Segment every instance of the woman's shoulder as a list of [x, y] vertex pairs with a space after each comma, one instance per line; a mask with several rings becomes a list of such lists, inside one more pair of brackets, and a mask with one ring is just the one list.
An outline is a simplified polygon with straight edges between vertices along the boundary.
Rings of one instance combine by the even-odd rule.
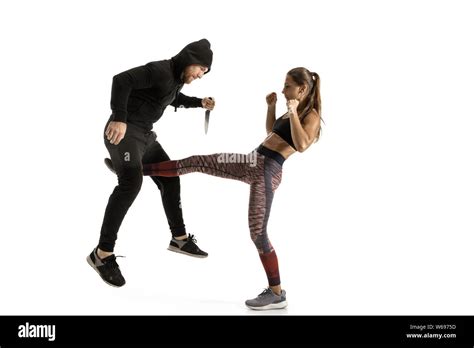
[[318, 117], [320, 116], [318, 112], [314, 107], [310, 112], [309, 114], [314, 116]]
[[313, 108], [313, 109], [309, 111], [305, 117], [303, 118], [302, 123], [307, 124], [311, 123], [315, 123], [319, 122], [320, 118], [319, 114], [316, 109]]
[[304, 120], [311, 119], [317, 119], [319, 118], [319, 114], [316, 109], [313, 108], [307, 112], [306, 116], [303, 117]]

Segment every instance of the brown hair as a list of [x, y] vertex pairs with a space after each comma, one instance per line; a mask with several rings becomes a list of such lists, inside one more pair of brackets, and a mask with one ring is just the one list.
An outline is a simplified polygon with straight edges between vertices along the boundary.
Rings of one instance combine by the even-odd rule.
[[[319, 116], [321, 121], [324, 122], [321, 116], [321, 108], [320, 85], [320, 79], [318, 74], [314, 72], [310, 72], [307, 68], [299, 67], [290, 70], [287, 74], [289, 76], [293, 79], [298, 86], [307, 85], [309, 89], [309, 93], [305, 99], [298, 107], [298, 112], [301, 116], [302, 122], [306, 116], [314, 109], [316, 110]], [[321, 125], [318, 132], [317, 138], [318, 140], [321, 133]]]

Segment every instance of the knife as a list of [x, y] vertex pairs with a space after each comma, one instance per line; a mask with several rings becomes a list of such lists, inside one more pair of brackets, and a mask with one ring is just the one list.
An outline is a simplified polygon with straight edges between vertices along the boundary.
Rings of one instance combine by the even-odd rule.
[[[210, 110], [206, 110], [205, 115], [205, 134], [207, 134], [208, 130], [210, 114]], [[210, 97], [209, 99], [212, 100], [214, 99]]]

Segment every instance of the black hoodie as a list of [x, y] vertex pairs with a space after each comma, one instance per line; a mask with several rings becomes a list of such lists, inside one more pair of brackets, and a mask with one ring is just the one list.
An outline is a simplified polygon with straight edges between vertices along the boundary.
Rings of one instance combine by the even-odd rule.
[[176, 107], [201, 107], [202, 99], [183, 95], [180, 91], [184, 84], [181, 75], [187, 65], [198, 64], [208, 67], [208, 73], [211, 68], [213, 55], [209, 41], [204, 39], [186, 45], [176, 56], [170, 59], [152, 62], [145, 65], [130, 69], [113, 77], [111, 98], [112, 120], [131, 123], [150, 131], [154, 124], [162, 115], [166, 107], [171, 104]]

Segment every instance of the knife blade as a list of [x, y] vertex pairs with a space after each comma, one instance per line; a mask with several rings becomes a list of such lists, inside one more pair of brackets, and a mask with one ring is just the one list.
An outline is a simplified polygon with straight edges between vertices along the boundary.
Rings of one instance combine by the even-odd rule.
[[[210, 110], [206, 110], [205, 115], [205, 134], [209, 133], [208, 132], [209, 123], [210, 115]], [[212, 101], [212, 98], [208, 98], [211, 99]]]
[[206, 110], [205, 115], [205, 134], [207, 134], [208, 130], [209, 122], [210, 114], [210, 110]]

